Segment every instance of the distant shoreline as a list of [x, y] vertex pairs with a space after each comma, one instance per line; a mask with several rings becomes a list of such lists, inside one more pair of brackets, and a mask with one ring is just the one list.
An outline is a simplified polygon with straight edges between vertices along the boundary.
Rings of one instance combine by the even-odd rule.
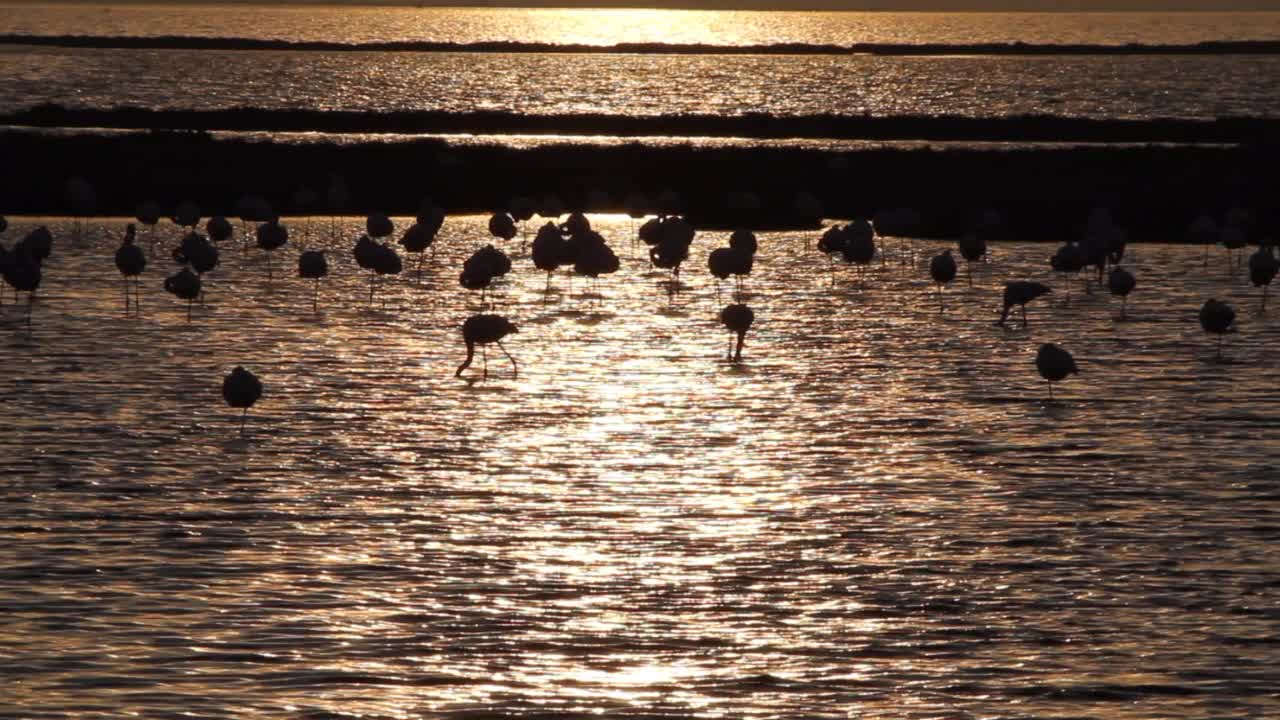
[[1280, 41], [1209, 41], [1190, 44], [1058, 44], [994, 43], [955, 44], [937, 43], [858, 43], [847, 45], [794, 43], [735, 45], [643, 43], [625, 43], [606, 45], [497, 41], [468, 43], [423, 41], [395, 41], [356, 43], [227, 37], [155, 36], [20, 35], [0, 35], [0, 45], [15, 45], [93, 49], [205, 50], [318, 52], [378, 52], [535, 54], [769, 55], [980, 56], [984, 55], [1007, 56], [1093, 55], [1116, 56], [1185, 55], [1280, 55]]
[[1156, 119], [1100, 119], [1043, 115], [1002, 117], [821, 115], [781, 116], [767, 114], [644, 116], [600, 114], [543, 115], [490, 111], [459, 113], [431, 111], [374, 112], [232, 108], [217, 110], [153, 110], [135, 107], [92, 109], [46, 104], [0, 116], [0, 125], [46, 128], [90, 128], [188, 131], [232, 131], [429, 134], [463, 133], [481, 135], [603, 135], [619, 137], [733, 137], [763, 139], [798, 138], [806, 139], [1019, 142], [1164, 143], [1274, 145], [1280, 137], [1280, 118]]
[[411, 216], [426, 195], [451, 213], [487, 212], [506, 207], [513, 197], [558, 194], [571, 210], [601, 191], [613, 200], [591, 211], [622, 211], [624, 197], [637, 190], [653, 197], [666, 188], [677, 191], [692, 222], [701, 227], [733, 227], [738, 221], [725, 200], [733, 192], [755, 192], [762, 200], [762, 212], [751, 224], [757, 229], [813, 228], [813, 221], [797, 217], [793, 201], [799, 191], [815, 193], [831, 218], [868, 215], [881, 208], [914, 207], [926, 215], [928, 235], [947, 238], [964, 232], [973, 208], [998, 208], [1008, 221], [995, 239], [1060, 240], [1078, 236], [1080, 220], [1092, 206], [1109, 206], [1134, 241], [1183, 242], [1190, 220], [1203, 213], [1220, 214], [1232, 206], [1250, 209], [1260, 220], [1259, 232], [1280, 237], [1280, 216], [1275, 209], [1272, 177], [1280, 162], [1280, 146], [1220, 147], [1105, 147], [1033, 149], [873, 149], [850, 152], [784, 148], [738, 148], [656, 147], [637, 143], [606, 147], [562, 143], [532, 148], [455, 145], [436, 139], [385, 142], [285, 144], [259, 140], [217, 138], [205, 133], [151, 133], [123, 135], [49, 135], [0, 131], [0, 155], [15, 172], [0, 174], [0, 214], [67, 215], [66, 181], [80, 175], [98, 189], [97, 215], [130, 216], [140, 201], [153, 198], [169, 209], [182, 200], [196, 200], [207, 214], [232, 214], [236, 199], [243, 193], [260, 193], [283, 214], [294, 214], [293, 193], [304, 185], [323, 194], [332, 172], [344, 178], [354, 201], [344, 215], [377, 211]]

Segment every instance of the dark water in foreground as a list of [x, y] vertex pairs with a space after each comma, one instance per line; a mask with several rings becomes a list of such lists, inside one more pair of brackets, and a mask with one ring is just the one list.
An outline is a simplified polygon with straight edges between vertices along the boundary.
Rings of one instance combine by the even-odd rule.
[[[1264, 717], [1279, 713], [1277, 541], [1280, 537], [1278, 309], [1258, 315], [1256, 293], [1214, 253], [1207, 272], [1195, 247], [1139, 245], [1127, 264], [1140, 279], [1124, 323], [1113, 300], [1049, 278], [1046, 245], [999, 245], [994, 261], [948, 291], [943, 316], [921, 268], [877, 267], [863, 292], [847, 269], [833, 290], [822, 258], [795, 233], [765, 235], [747, 298], [758, 315], [741, 368], [721, 362], [726, 343], [704, 259], [724, 236], [700, 234], [674, 305], [644, 263], [630, 260], [589, 299], [563, 276], [544, 300], [545, 278], [522, 257], [497, 302], [522, 328], [509, 344], [522, 370], [475, 386], [454, 378], [460, 321], [479, 306], [455, 285], [460, 260], [485, 238], [482, 218], [450, 218], [436, 262], [381, 287], [386, 307], [365, 308], [367, 285], [342, 245], [314, 318], [306, 285], [288, 275], [267, 283], [264, 258], [227, 249], [194, 324], [158, 287], [168, 264], [155, 260], [146, 273], [141, 321], [122, 317], [119, 280], [109, 260], [122, 224], [98, 227], [78, 246], [61, 230], [29, 339], [8, 296], [0, 315], [2, 426], [0, 443], [0, 648], [6, 681], [0, 712], [21, 717], [364, 717], [612, 714], [691, 717]], [[993, 328], [999, 284], [1023, 276], [1051, 281], [1057, 293], [1032, 307], [1030, 331]], [[237, 363], [257, 371], [268, 387], [243, 439], [217, 395], [221, 375]], [[1051, 404], [1031, 364], [1035, 346], [1048, 340], [1066, 345], [1082, 364]], [[1194, 319], [1206, 297], [1228, 298], [1242, 314], [1221, 364]], [[629, 222], [596, 218], [625, 258]], [[298, 233], [275, 266], [293, 267]]]

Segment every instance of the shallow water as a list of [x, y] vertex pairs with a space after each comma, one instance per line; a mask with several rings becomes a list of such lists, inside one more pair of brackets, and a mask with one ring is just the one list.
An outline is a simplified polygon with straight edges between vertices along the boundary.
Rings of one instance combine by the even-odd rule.
[[1280, 116], [1280, 56], [1117, 56], [971, 57], [598, 55], [65, 49], [15, 46], [0, 49], [0, 112], [20, 111], [44, 103], [95, 108], [126, 106], [188, 110], [245, 107], [276, 109], [473, 112], [490, 111], [541, 114], [598, 114], [632, 116], [765, 113], [787, 117], [812, 114], [893, 116], [906, 115], [997, 117], [1031, 114], [1109, 118]]
[[[96, 222], [79, 242], [61, 220], [29, 334], [8, 293], [1, 314], [0, 439], [0, 650], [7, 682], [0, 711], [24, 717], [215, 716], [364, 717], [532, 715], [799, 717], [1235, 717], [1276, 715], [1280, 446], [1277, 308], [1260, 316], [1255, 292], [1216, 248], [1205, 271], [1198, 248], [1144, 244], [1126, 264], [1140, 279], [1124, 323], [1112, 298], [1049, 277], [1047, 245], [1009, 244], [946, 292], [943, 315], [922, 267], [876, 266], [864, 288], [843, 268], [833, 289], [825, 260], [797, 233], [764, 234], [746, 299], [758, 315], [741, 366], [730, 366], [705, 257], [725, 236], [700, 233], [673, 303], [645, 262], [631, 260], [587, 299], [584, 282], [557, 275], [551, 296], [525, 256], [496, 297], [521, 330], [507, 342], [521, 373], [493, 351], [488, 384], [455, 380], [461, 321], [481, 305], [455, 283], [461, 259], [485, 240], [483, 217], [449, 218], [436, 260], [381, 285], [374, 309], [343, 240], [313, 316], [306, 284], [293, 277], [301, 220], [269, 283], [263, 256], [227, 248], [192, 323], [159, 285], [171, 266], [156, 257], [144, 276], [141, 320], [123, 316], [121, 284], [110, 259], [123, 222]], [[1008, 278], [1044, 278], [1056, 293], [1031, 305], [1029, 330], [994, 328], [999, 286]], [[259, 374], [267, 388], [242, 437], [218, 394], [222, 375], [239, 363]], [[1195, 321], [1198, 306], [1211, 295], [1233, 302], [1241, 316], [1221, 363]], [[1036, 346], [1060, 342], [1082, 365], [1050, 402], [1032, 364]], [[606, 216], [594, 222], [627, 258], [630, 221]], [[6, 245], [35, 222], [12, 217]], [[923, 258], [941, 244], [915, 243]]]
[[432, 41], [465, 43], [499, 41], [608, 45], [626, 42], [741, 45], [795, 43], [848, 45], [856, 43], [984, 43], [1189, 44], [1203, 41], [1280, 39], [1280, 12], [996, 12], [809, 12], [628, 9], [377, 7], [260, 4], [140, 5], [49, 4], [0, 2], [0, 33], [48, 35], [241, 37], [300, 41], [315, 40], [360, 43], [383, 41]]

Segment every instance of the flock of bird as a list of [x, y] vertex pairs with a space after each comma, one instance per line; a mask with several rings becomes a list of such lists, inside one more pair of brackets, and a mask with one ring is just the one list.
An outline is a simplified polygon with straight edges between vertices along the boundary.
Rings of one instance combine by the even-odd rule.
[[[583, 212], [571, 212], [562, 224], [563, 204], [551, 196], [538, 203], [521, 197], [490, 217], [487, 230], [497, 241], [512, 242], [536, 213], [548, 221], [536, 231], [528, 256], [537, 270], [547, 273], [548, 293], [556, 270], [568, 267], [594, 284], [622, 267], [618, 255]], [[865, 286], [867, 269], [877, 260], [886, 265], [892, 252], [887, 243], [896, 237], [903, 262], [914, 266], [914, 240], [921, 226], [918, 212], [896, 208], [827, 228], [817, 242], [817, 250], [827, 256], [833, 286], [837, 261], [857, 268], [860, 289]], [[1048, 260], [1052, 271], [1063, 274], [1068, 304], [1072, 279], [1087, 271], [1085, 283], [1103, 285], [1122, 301], [1121, 318], [1138, 279], [1121, 265], [1128, 239], [1106, 210], [1094, 210], [1083, 227], [1078, 241], [1064, 243]], [[184, 232], [170, 253], [179, 270], [163, 279], [163, 289], [185, 303], [189, 322], [193, 304], [203, 299], [204, 275], [219, 267], [219, 244], [234, 240], [235, 225], [225, 216], [209, 217], [200, 233], [201, 211], [192, 203], [180, 203], [169, 217]], [[635, 193], [624, 202], [632, 221], [643, 220], [632, 241], [645, 243], [652, 267], [670, 271], [669, 294], [678, 293], [680, 272], [696, 235], [694, 227], [678, 213], [679, 197], [668, 191], [653, 203]], [[727, 246], [709, 252], [706, 268], [716, 281], [717, 299], [724, 281], [733, 282], [735, 301], [721, 309], [718, 320], [731, 333], [727, 361], [740, 363], [745, 339], [756, 317], [751, 308], [737, 301], [752, 270], [760, 244], [751, 229], [743, 228], [731, 233]], [[7, 249], [0, 242], [0, 273], [15, 293], [27, 292], [26, 321], [30, 333], [32, 305], [55, 240], [47, 227], [40, 225]], [[125, 313], [140, 314], [140, 280], [156, 247], [156, 227], [163, 213], [156, 202], [144, 202], [137, 208], [136, 221], [149, 229], [150, 254], [140, 245], [136, 224], [129, 224], [113, 259], [124, 282]], [[369, 272], [369, 302], [372, 306], [380, 279], [400, 274], [405, 267], [391, 240], [396, 227], [388, 215], [370, 214], [351, 251], [358, 267]], [[482, 312], [466, 318], [461, 329], [466, 355], [454, 374], [459, 377], [472, 365], [477, 347], [482, 355], [481, 378], [488, 379], [487, 346], [496, 345], [512, 364], [513, 376], [519, 375], [516, 360], [501, 342], [519, 329], [503, 315]], [[268, 279], [275, 275], [271, 255], [289, 242], [290, 230], [260, 196], [244, 196], [237, 204], [246, 252], [250, 233], [267, 258]], [[1255, 225], [1250, 214], [1233, 209], [1221, 226], [1206, 215], [1191, 224], [1187, 239], [1207, 246], [1220, 243], [1228, 251], [1228, 264], [1238, 264]], [[481, 293], [482, 308], [495, 282], [513, 270], [512, 257], [491, 243], [466, 258], [459, 276], [460, 287]], [[398, 242], [405, 252], [418, 255], [417, 271], [420, 276], [425, 252], [432, 251], [446, 219], [444, 211], [426, 199]], [[970, 286], [973, 265], [988, 259], [987, 238], [1001, 221], [997, 212], [977, 214], [970, 231], [958, 239], [956, 249], [965, 261]], [[248, 411], [263, 394], [262, 381], [239, 366], [223, 380], [223, 397], [229, 406], [242, 410], [241, 431]], [[1027, 305], [1053, 291], [1041, 282], [1014, 279], [1004, 286], [998, 326], [1006, 325], [1014, 308], [1020, 310], [1022, 325], [1027, 327]], [[1043, 344], [1035, 356], [1035, 366], [1053, 394], [1053, 384], [1079, 371], [1072, 353], [1054, 344]], [[1263, 238], [1248, 261], [1250, 282], [1261, 289], [1264, 311], [1268, 287], [1280, 269], [1280, 247]], [[1212, 298], [1203, 304], [1198, 317], [1203, 330], [1217, 337], [1217, 358], [1222, 359], [1222, 338], [1233, 330], [1236, 313], [1228, 304]], [[313, 282], [312, 307], [318, 312], [320, 282], [331, 272], [324, 250], [304, 249], [297, 258], [297, 276]], [[958, 277], [959, 267], [950, 248], [929, 259], [928, 273], [937, 288], [939, 312], [945, 312], [944, 291]], [[819, 214], [812, 194], [800, 193], [795, 202]], [[302, 207], [315, 204], [315, 194], [303, 189], [294, 199]], [[72, 197], [87, 190], [74, 179], [68, 186]], [[734, 196], [737, 205], [750, 208], [752, 199]], [[330, 189], [330, 207], [345, 204]], [[73, 233], [83, 232], [83, 220], [77, 217]], [[0, 237], [8, 228], [7, 220], [0, 216]]]

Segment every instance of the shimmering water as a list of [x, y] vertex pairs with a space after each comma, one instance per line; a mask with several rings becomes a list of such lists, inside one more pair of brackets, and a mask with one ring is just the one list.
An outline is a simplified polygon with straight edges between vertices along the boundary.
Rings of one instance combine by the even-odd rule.
[[396, 40], [458, 42], [503, 41], [609, 45], [623, 42], [744, 45], [793, 43], [849, 45], [855, 43], [971, 43], [1002, 42], [1120, 44], [1184, 44], [1210, 40], [1280, 40], [1280, 12], [1127, 13], [1035, 13], [815, 12], [710, 11], [638, 9], [562, 9], [310, 6], [248, 5], [124, 5], [0, 3], [0, 33], [67, 35], [188, 36], [337, 41], [356, 43]]
[[1251, 116], [1280, 116], [1280, 56], [1193, 56], [913, 57], [847, 56], [702, 56], [410, 53], [352, 53], [61, 49], [12, 47], [0, 50], [0, 111], [23, 109], [44, 102], [98, 108], [119, 106], [209, 110], [239, 106], [285, 109], [464, 112], [490, 110], [539, 114], [595, 114], [649, 116], [689, 114], [862, 115], [956, 115], [978, 117], [1041, 114], [1111, 118]]
[[[77, 243], [62, 220], [29, 337], [9, 295], [0, 316], [0, 413], [0, 649], [6, 682], [0, 712], [21, 717], [219, 716], [348, 717], [587, 715], [778, 717], [1265, 717], [1278, 714], [1280, 482], [1276, 309], [1259, 315], [1256, 292], [1214, 252], [1206, 271], [1195, 247], [1139, 245], [1127, 264], [1140, 279], [1124, 323], [1108, 295], [1066, 289], [1048, 270], [1049, 246], [1011, 243], [947, 291], [944, 315], [921, 267], [877, 266], [863, 291], [847, 269], [833, 283], [809, 233], [765, 234], [747, 293], [757, 316], [740, 368], [722, 361], [727, 342], [704, 258], [725, 236], [700, 233], [673, 304], [645, 262], [630, 259], [589, 298], [583, 281], [556, 276], [551, 296], [525, 256], [496, 298], [521, 330], [506, 344], [521, 363], [518, 379], [496, 351], [489, 384], [455, 380], [460, 322], [480, 304], [455, 284], [461, 259], [486, 239], [483, 217], [449, 218], [436, 260], [383, 284], [374, 309], [344, 241], [334, 244], [319, 317], [310, 314], [308, 286], [287, 272], [268, 283], [264, 258], [227, 248], [193, 323], [159, 286], [170, 265], [155, 258], [144, 279], [142, 319], [126, 319], [111, 257], [123, 223], [98, 223]], [[1057, 291], [1032, 306], [1029, 331], [993, 328], [1000, 284], [1008, 278], [1043, 278]], [[220, 377], [237, 363], [251, 367], [267, 385], [243, 439], [219, 397]], [[1218, 363], [1194, 316], [1210, 295], [1236, 304], [1241, 326]], [[1045, 340], [1072, 350], [1083, 369], [1048, 402], [1031, 357]], [[629, 220], [597, 216], [593, 221], [627, 258]], [[295, 263], [301, 221], [276, 268]], [[32, 224], [11, 218], [10, 240]], [[923, 257], [942, 245], [916, 242]]]
[[[866, 57], [795, 56], [491, 55], [432, 53], [358, 53], [68, 49], [7, 46], [0, 48], [0, 113], [49, 103], [95, 107], [119, 106], [215, 109], [235, 106], [320, 109], [476, 111], [650, 115], [709, 113], [996, 116], [1034, 114], [1135, 118], [1280, 115], [1280, 59], [1274, 56]], [[1212, 40], [1280, 40], [1280, 13], [863, 13], [333, 7], [20, 5], [0, 6], [0, 33], [94, 35], [166, 35], [350, 42], [408, 41], [614, 44], [632, 42], [703, 44], [1004, 43], [1181, 44]]]

